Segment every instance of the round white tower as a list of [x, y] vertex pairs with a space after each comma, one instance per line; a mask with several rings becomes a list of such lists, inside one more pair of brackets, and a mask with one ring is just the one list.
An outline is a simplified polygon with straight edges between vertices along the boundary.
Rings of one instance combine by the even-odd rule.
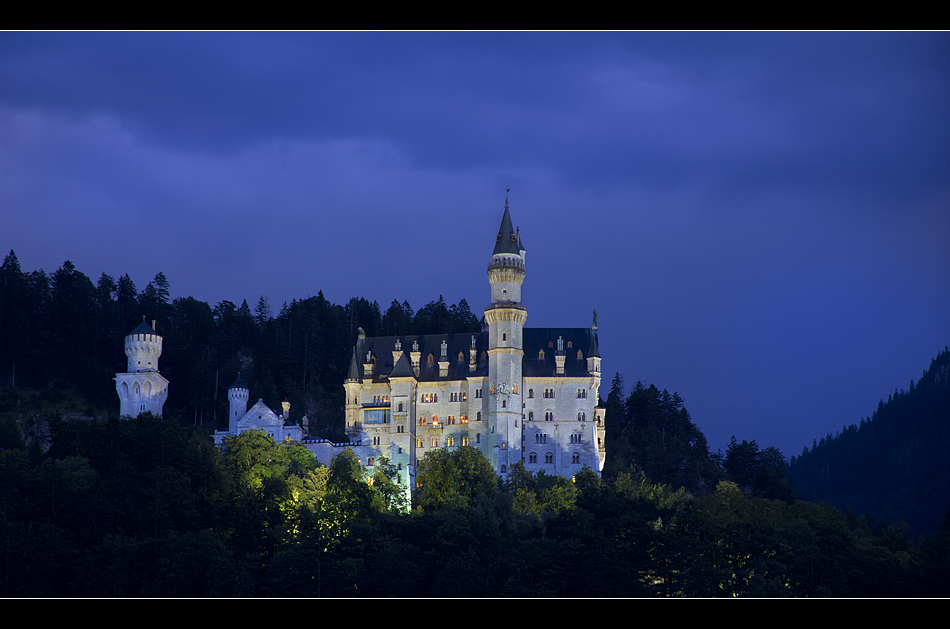
[[488, 416], [494, 439], [491, 458], [497, 472], [505, 476], [512, 464], [521, 460], [523, 330], [528, 311], [521, 304], [521, 289], [525, 275], [524, 250], [519, 231], [513, 229], [508, 209], [508, 201], [506, 196], [505, 209], [488, 270], [492, 304], [485, 308], [485, 319], [488, 325], [488, 337], [489, 387], [487, 404]]
[[161, 416], [168, 393], [168, 381], [158, 373], [158, 362], [162, 352], [163, 339], [156, 331], [153, 322], [151, 327], [146, 324], [144, 320], [138, 327], [125, 337], [125, 350], [128, 360], [127, 373], [116, 373], [117, 394], [120, 398], [120, 416], [137, 416], [145, 411]]
[[249, 390], [242, 380], [239, 375], [228, 391], [228, 398], [230, 403], [229, 416], [229, 432], [232, 436], [237, 435], [237, 425], [239, 421], [247, 412], [247, 405], [249, 398]]

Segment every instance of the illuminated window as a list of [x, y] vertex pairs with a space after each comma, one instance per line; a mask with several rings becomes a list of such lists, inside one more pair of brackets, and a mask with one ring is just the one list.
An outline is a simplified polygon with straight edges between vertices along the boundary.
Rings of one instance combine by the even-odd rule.
[[417, 441], [417, 447], [420, 448], [424, 448], [424, 439], [422, 438], [418, 438]]
[[374, 457], [370, 457], [368, 460], [368, 465], [370, 466], [374, 466], [375, 464], [375, 459]]
[[433, 415], [432, 420], [432, 425], [434, 426], [438, 425], [438, 419], [437, 415]]
[[501, 449], [504, 450], [506, 450], [506, 443], [503, 442], [501, 445]]
[[513, 384], [512, 387], [512, 393], [514, 394], [518, 394], [518, 386], [517, 384]]
[[437, 437], [433, 437], [431, 440], [431, 444], [432, 448], [438, 448], [439, 446], [439, 441]]
[[544, 357], [544, 353], [543, 349], [541, 350], [539, 350], [539, 357], [538, 355], [539, 360], [543, 360], [545, 356]]
[[577, 358], [578, 360], [582, 360], [583, 358], [583, 352], [580, 350], [578, 350], [577, 354]]
[[467, 415], [462, 415], [460, 419], [460, 423], [463, 424], [467, 424], [469, 423]]
[[469, 444], [469, 437], [467, 436], [462, 436], [461, 439], [461, 445], [464, 446], [468, 446]]
[[452, 436], [446, 438], [446, 446], [449, 447], [453, 447], [454, 445], [454, 437], [450, 437]]
[[461, 396], [462, 401], [467, 401], [467, 392], [463, 392], [462, 391]]
[[425, 417], [421, 416], [420, 416], [418, 420], [418, 424], [423, 427], [426, 423], [426, 421]]

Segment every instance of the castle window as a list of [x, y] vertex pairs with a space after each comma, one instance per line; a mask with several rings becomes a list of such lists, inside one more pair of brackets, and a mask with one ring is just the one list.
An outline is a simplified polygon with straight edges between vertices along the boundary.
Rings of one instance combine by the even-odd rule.
[[567, 343], [567, 348], [572, 348], [572, 343], [573, 342], [569, 341]]
[[528, 415], [528, 419], [529, 421], [533, 421], [533, 411], [529, 411]]
[[504, 399], [502, 402], [502, 408], [506, 408], [506, 402]]
[[466, 415], [462, 415], [460, 419], [460, 423], [463, 424], [467, 424], [469, 423], [468, 416]]
[[374, 457], [370, 457], [368, 460], [368, 465], [370, 466], [374, 466], [375, 464], [375, 459]]
[[433, 415], [432, 418], [432, 424], [433, 426], [437, 426], [438, 424], [438, 419], [437, 415]]
[[502, 442], [504, 443], [501, 443], [501, 448], [502, 450], [506, 450], [506, 443]]
[[578, 421], [579, 421], [583, 422], [586, 421], [586, 414], [583, 412], [579, 412], [577, 417]]
[[533, 389], [530, 389], [529, 387], [528, 397], [529, 399], [533, 399], [534, 395]]
[[503, 333], [502, 341], [506, 341], [506, 333]]
[[551, 453], [546, 453], [545, 456], [545, 463], [549, 463], [547, 464], [553, 463], [553, 454]]
[[545, 421], [553, 421], [553, 412], [549, 411], [545, 412]]
[[572, 464], [579, 464], [580, 462], [580, 455], [577, 453], [573, 453], [572, 456]]
[[461, 363], [465, 362], [464, 361], [464, 356], [462, 352], [461, 351], [458, 355], [458, 361]]
[[422, 438], [418, 438], [417, 441], [417, 448], [424, 448], [424, 439]]
[[404, 408], [403, 404], [401, 401], [398, 405], [398, 412], [403, 412]]
[[446, 440], [446, 446], [449, 447], [453, 447], [454, 445], [454, 437], [447, 437]]
[[432, 448], [438, 448], [439, 446], [439, 442], [437, 437], [433, 437], [431, 440], [431, 444]]
[[428, 364], [433, 364], [434, 360], [434, 358], [432, 354], [430, 353], [428, 356], [427, 360]]
[[529, 456], [529, 463], [537, 463], [537, 457], [536, 453], [530, 453]]
[[518, 394], [518, 386], [517, 384], [513, 384], [512, 387], [512, 393], [514, 394]]
[[500, 473], [505, 474], [507, 470], [506, 467], [506, 465], [502, 464], [504, 465], [501, 465]]
[[420, 416], [418, 420], [418, 424], [423, 427], [426, 423], [426, 421], [425, 417], [421, 416]]
[[582, 360], [583, 358], [583, 352], [580, 350], [578, 350], [577, 354], [577, 358], [578, 360]]
[[[402, 448], [400, 447], [398, 447], [398, 454], [402, 454], [403, 452]], [[400, 467], [399, 469], [401, 469], [401, 463], [400, 465], [399, 463]]]
[[461, 395], [461, 400], [463, 401], [467, 401], [467, 392], [462, 392]]
[[479, 444], [480, 444], [480, 433], [477, 433], [476, 436], [476, 443]]
[[469, 437], [467, 436], [462, 436], [461, 439], [461, 445], [464, 446], [468, 446], [469, 444]]
[[544, 353], [543, 349], [541, 350], [539, 350], [539, 357], [538, 355], [539, 360], [543, 360], [544, 358]]

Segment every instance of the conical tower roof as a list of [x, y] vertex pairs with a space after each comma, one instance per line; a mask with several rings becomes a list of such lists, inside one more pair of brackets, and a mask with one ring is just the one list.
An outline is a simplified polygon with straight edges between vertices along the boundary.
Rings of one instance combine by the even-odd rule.
[[233, 384], [229, 388], [229, 390], [234, 389], [248, 389], [247, 385], [243, 382], [239, 374], [237, 378]]
[[519, 236], [515, 235], [507, 205], [507, 199], [504, 213], [498, 233], [496, 237], [496, 243], [492, 255], [501, 254], [509, 254], [520, 255], [520, 248]]
[[347, 379], [347, 381], [359, 381], [359, 370], [356, 357], [356, 347], [354, 346], [349, 368]]

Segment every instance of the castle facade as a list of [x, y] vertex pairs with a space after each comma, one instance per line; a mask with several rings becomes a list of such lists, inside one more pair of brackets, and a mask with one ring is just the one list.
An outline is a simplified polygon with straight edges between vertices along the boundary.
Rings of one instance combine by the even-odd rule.
[[[519, 231], [513, 229], [507, 202], [487, 270], [492, 302], [484, 309], [486, 327], [479, 333], [367, 337], [360, 331], [345, 382], [345, 422], [351, 447], [371, 473], [383, 456], [398, 468], [397, 482], [408, 491], [414, 484], [416, 466], [425, 453], [434, 449], [476, 446], [491, 462], [499, 476], [505, 479], [512, 464], [522, 461], [528, 470], [570, 477], [586, 467], [600, 473], [604, 459], [604, 408], [598, 405], [602, 360], [598, 349], [596, 315], [591, 328], [527, 328], [528, 309], [520, 303], [525, 274], [525, 250]], [[325, 465], [346, 445], [305, 438], [304, 443]]]

